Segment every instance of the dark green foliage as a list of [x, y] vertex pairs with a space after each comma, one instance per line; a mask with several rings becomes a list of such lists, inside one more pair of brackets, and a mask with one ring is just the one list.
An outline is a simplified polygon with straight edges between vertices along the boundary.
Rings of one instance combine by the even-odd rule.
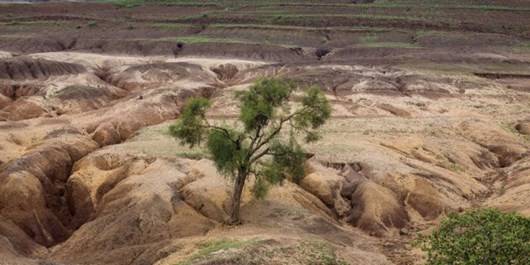
[[303, 127], [307, 127], [309, 124], [314, 130], [324, 124], [326, 120], [330, 117], [331, 111], [331, 107], [325, 96], [318, 87], [312, 87], [307, 91], [307, 95], [302, 99], [302, 104], [307, 110], [302, 113], [302, 115], [297, 116], [295, 120], [298, 126]]
[[319, 140], [320, 136], [316, 129], [323, 125], [330, 116], [331, 112], [331, 107], [325, 96], [318, 87], [311, 87], [307, 92], [306, 96], [302, 100], [302, 104], [304, 111], [299, 115], [294, 118], [293, 128], [297, 130], [305, 131], [305, 142], [313, 142]]
[[291, 93], [292, 89], [291, 85], [284, 81], [273, 79], [264, 79], [258, 81], [247, 91], [238, 94], [241, 104], [240, 120], [244, 123], [246, 131], [250, 131], [267, 124], [273, 116], [274, 110], [286, 101]]
[[305, 173], [304, 170], [304, 163], [306, 158], [306, 154], [299, 144], [293, 139], [291, 139], [288, 144], [283, 144], [279, 142], [273, 143], [271, 146], [272, 161], [272, 165], [277, 168], [286, 176], [290, 178], [293, 182], [298, 183], [303, 177]]
[[180, 139], [182, 144], [186, 144], [192, 147], [200, 143], [208, 129], [203, 124], [205, 117], [205, 113], [210, 104], [208, 100], [203, 98], [191, 98], [184, 107], [180, 117], [176, 124], [170, 126], [170, 134], [179, 139]]
[[218, 170], [226, 175], [233, 176], [237, 170], [240, 163], [245, 154], [244, 150], [238, 149], [237, 143], [232, 140], [235, 133], [231, 132], [227, 130], [227, 131], [212, 130], [208, 136], [207, 146], [208, 150], [212, 155], [216, 164]]
[[[304, 175], [304, 163], [307, 155], [296, 140], [297, 135], [303, 136], [307, 142], [318, 140], [318, 130], [330, 116], [331, 108], [325, 96], [318, 87], [312, 87], [307, 89], [299, 107], [295, 110], [288, 109], [288, 101], [294, 89], [294, 85], [286, 81], [275, 79], [263, 79], [258, 81], [246, 91], [237, 94], [240, 104], [240, 115], [241, 129], [210, 125], [205, 116], [207, 109], [210, 105], [208, 100], [201, 98], [193, 98], [186, 104], [178, 121], [170, 127], [170, 133], [184, 144], [194, 146], [202, 143], [206, 138], [206, 147], [217, 167], [220, 172], [236, 180], [233, 201], [239, 204], [239, 196], [248, 175], [255, 175], [254, 195], [258, 198], [264, 197], [268, 189], [272, 185], [280, 183], [286, 178], [297, 183]], [[282, 140], [281, 133], [287, 130], [290, 134], [288, 141]], [[238, 221], [238, 209], [234, 209], [235, 215], [233, 221]]]
[[304, 163], [306, 159], [306, 154], [294, 139], [287, 144], [278, 142], [271, 143], [270, 148], [270, 154], [272, 158], [261, 166], [261, 170], [255, 173], [256, 181], [253, 191], [256, 198], [263, 198], [266, 194], [271, 185], [280, 183], [286, 178], [296, 183], [297, 183], [305, 176]]
[[418, 242], [422, 249], [428, 253], [428, 265], [446, 265], [450, 264], [467, 265], [530, 265], [530, 219], [511, 213], [503, 213], [494, 209], [482, 209], [460, 214], [451, 214], [441, 223], [440, 227], [429, 236], [420, 238]]

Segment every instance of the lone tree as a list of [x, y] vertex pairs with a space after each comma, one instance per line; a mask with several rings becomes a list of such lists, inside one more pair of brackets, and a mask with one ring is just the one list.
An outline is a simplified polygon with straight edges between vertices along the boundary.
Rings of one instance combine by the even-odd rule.
[[[294, 182], [299, 181], [304, 175], [304, 163], [306, 159], [306, 155], [297, 140], [297, 136], [304, 136], [305, 142], [311, 142], [319, 139], [318, 130], [330, 116], [331, 108], [325, 96], [318, 87], [311, 87], [307, 88], [299, 106], [292, 110], [288, 103], [294, 89], [294, 85], [287, 81], [276, 79], [263, 79], [258, 81], [247, 90], [236, 94], [240, 104], [240, 112], [238, 124], [232, 127], [213, 124], [208, 121], [205, 114], [211, 103], [206, 98], [191, 98], [185, 105], [178, 121], [170, 127], [171, 135], [181, 140], [181, 143], [192, 147], [205, 143], [208, 151], [212, 158], [219, 172], [231, 178], [234, 182], [231, 205], [229, 224], [240, 224], [240, 217], [239, 212], [241, 195], [247, 178], [251, 175], [255, 175], [254, 195], [258, 198], [263, 198], [271, 185], [280, 183], [287, 178]], [[288, 137], [281, 137], [281, 132], [288, 132]]]

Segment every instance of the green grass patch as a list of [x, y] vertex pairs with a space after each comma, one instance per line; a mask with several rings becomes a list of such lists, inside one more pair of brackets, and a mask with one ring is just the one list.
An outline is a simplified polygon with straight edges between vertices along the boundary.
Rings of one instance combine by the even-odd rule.
[[494, 4], [495, 5], [481, 4], [466, 4], [461, 1], [453, 1], [452, 3], [449, 1], [445, 1], [441, 3], [443, 1], [435, 0], [397, 0], [399, 1], [391, 0], [379, 0], [371, 4], [362, 4], [357, 6], [375, 7], [378, 8], [412, 8], [416, 9], [435, 8], [439, 10], [442, 9], [468, 9], [486, 11], [530, 11], [530, 8], [526, 7], [514, 6], [505, 6]]
[[191, 6], [196, 6], [200, 7], [207, 6], [216, 6], [220, 7], [222, 4], [217, 1], [205, 1], [183, 0], [97, 0], [98, 2], [103, 3], [109, 3], [117, 5], [122, 7], [129, 8], [150, 4], [168, 5]]
[[400, 1], [380, 0], [373, 3], [360, 4], [338, 3], [324, 3], [313, 1], [305, 1], [301, 0], [293, 2], [288, 2], [280, 0], [247, 0], [243, 1], [231, 0], [204, 0], [200, 1], [194, 0], [97, 0], [98, 2], [115, 4], [124, 7], [134, 7], [149, 4], [178, 5], [189, 6], [213, 6], [229, 8], [235, 8], [244, 6], [248, 6], [270, 8], [274, 8], [278, 5], [286, 6], [312, 6], [316, 8], [321, 7], [350, 7], [358, 9], [360, 8], [381, 9], [426, 9], [438, 11], [445, 9], [466, 9], [482, 11], [498, 11], [521, 12], [530, 11], [530, 7], [511, 6], [494, 4], [490, 5], [486, 4], [475, 4], [471, 3], [467, 4], [460, 1], [445, 1], [441, 4], [439, 0], [404, 0]]
[[397, 48], [408, 49], [421, 48], [421, 46], [412, 43], [400, 42], [384, 41], [380, 41], [380, 40], [377, 34], [375, 34], [371, 33], [366, 35], [359, 38], [359, 44], [355, 45], [358, 47], [377, 48]]
[[[217, 29], [227, 29], [236, 28], [234, 29], [243, 28], [255, 29], [286, 30], [292, 30], [315, 31], [321, 32], [324, 27], [301, 26], [280, 25], [272, 24], [234, 24], [226, 23], [218, 24], [212, 24], [208, 25], [208, 28]], [[351, 27], [343, 26], [339, 26], [335, 27], [325, 27], [327, 29], [339, 32], [380, 32], [382, 33], [392, 31], [404, 31], [399, 29], [393, 28], [361, 26], [355, 26]], [[192, 25], [190, 24], [182, 24], [185, 25]]]
[[521, 42], [514, 46], [512, 49], [514, 52], [523, 53], [530, 53], [530, 41], [526, 42]]
[[416, 37], [420, 38], [421, 37], [426, 37], [439, 36], [443, 36], [449, 34], [454, 34], [454, 33], [438, 31], [424, 30], [419, 30], [415, 32]]
[[362, 19], [385, 20], [399, 20], [416, 21], [429, 22], [421, 17], [403, 16], [389, 15], [365, 14], [351, 14], [353, 15], [343, 14], [295, 14], [287, 12], [264, 12], [256, 15], [279, 17], [282, 19], [295, 18], [328, 18], [326, 17], [333, 18], [357, 18]]
[[372, 42], [370, 43], [362, 43], [356, 46], [359, 46], [357, 47], [377, 48], [393, 48], [410, 49], [414, 49], [423, 48], [420, 46], [415, 44], [399, 42]]
[[274, 241], [257, 239], [243, 240], [221, 239], [206, 242], [198, 245], [197, 249], [190, 257], [174, 265], [211, 264], [268, 264], [273, 260], [281, 258], [287, 263], [292, 262], [299, 264], [338, 265], [347, 265], [347, 263], [336, 254], [336, 249], [328, 242], [321, 240], [305, 240], [292, 244], [286, 244]]
[[184, 29], [193, 27], [194, 26], [190, 24], [178, 23], [153, 23], [149, 25], [155, 28], [172, 30], [173, 29]]
[[220, 239], [220, 240], [209, 241], [199, 245], [197, 251], [188, 258], [174, 265], [190, 265], [198, 263], [214, 256], [216, 252], [234, 249], [239, 249], [255, 244], [260, 241], [255, 239], [247, 240]]
[[190, 36], [176, 37], [175, 39], [176, 41], [188, 44], [207, 43], [232, 43], [249, 44], [253, 44], [257, 42], [253, 42], [241, 40], [226, 38], [219, 38], [204, 36], [194, 35], [196, 36]]
[[0, 22], [0, 25], [4, 26], [19, 27], [41, 26], [63, 26], [68, 25], [68, 23], [60, 21], [52, 20], [39, 20], [37, 21], [16, 21], [4, 22]]
[[345, 261], [338, 257], [335, 253], [335, 249], [328, 243], [324, 241], [318, 240], [309, 241], [303, 242], [299, 245], [299, 250], [303, 253], [305, 257], [310, 263], [307, 264], [333, 265], [349, 265]]
[[368, 44], [369, 43], [374, 43], [378, 41], [378, 36], [374, 34], [370, 34], [362, 37], [358, 40], [362, 43]]
[[210, 158], [208, 154], [207, 154], [205, 150], [200, 150], [198, 151], [192, 150], [188, 151], [177, 152], [176, 155], [178, 157], [194, 160], [200, 160], [206, 158]]

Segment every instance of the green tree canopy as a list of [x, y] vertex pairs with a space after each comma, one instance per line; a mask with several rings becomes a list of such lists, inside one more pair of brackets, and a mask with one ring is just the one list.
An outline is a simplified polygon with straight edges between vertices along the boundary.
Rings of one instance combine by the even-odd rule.
[[505, 213], [492, 209], [475, 210], [461, 214], [450, 214], [432, 234], [419, 240], [420, 247], [428, 254], [428, 265], [525, 265], [530, 264], [530, 219], [521, 216], [513, 213]]
[[[296, 182], [304, 176], [304, 165], [306, 154], [297, 140], [297, 136], [303, 136], [306, 142], [319, 140], [318, 130], [330, 116], [331, 108], [325, 96], [318, 87], [310, 87], [305, 89], [305, 94], [297, 104], [289, 104], [292, 95], [295, 87], [291, 82], [277, 79], [263, 79], [258, 81], [247, 90], [236, 94], [240, 106], [239, 125], [230, 127], [210, 123], [205, 116], [210, 104], [209, 100], [202, 98], [192, 98], [186, 103], [178, 120], [174, 125], [170, 126], [170, 133], [184, 144], [193, 147], [204, 143], [214, 162], [219, 172], [232, 178], [235, 182], [232, 198], [232, 210], [230, 223], [238, 223], [240, 198], [246, 180], [249, 175], [254, 175], [256, 179], [253, 190], [256, 197], [261, 198], [265, 195], [270, 185], [281, 183], [286, 178]], [[280, 137], [282, 132], [287, 132], [288, 136]]]

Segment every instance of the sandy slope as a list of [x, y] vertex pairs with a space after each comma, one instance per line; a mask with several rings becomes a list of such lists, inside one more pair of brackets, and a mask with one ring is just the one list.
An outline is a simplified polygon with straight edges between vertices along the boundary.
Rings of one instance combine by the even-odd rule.
[[[7, 242], [0, 250], [0, 255], [10, 264], [33, 264], [43, 259], [53, 264], [181, 264], [219, 264], [306, 264], [311, 260], [345, 261], [350, 264], [411, 264], [419, 261], [416, 251], [407, 246], [416, 231], [430, 228], [447, 212], [482, 206], [491, 206], [528, 214], [528, 169], [530, 101], [529, 89], [517, 89], [505, 80], [492, 80], [469, 74], [377, 66], [372, 67], [344, 64], [275, 64], [270, 62], [229, 59], [116, 56], [68, 52], [30, 54], [18, 70], [26, 79], [5, 78], [1, 80], [0, 125], [0, 240]], [[211, 97], [214, 106], [208, 117], [219, 122], [230, 122], [237, 114], [233, 92], [246, 88], [254, 79], [265, 76], [286, 77], [304, 84], [320, 84], [334, 105], [333, 117], [325, 127], [323, 141], [307, 147], [316, 157], [307, 164], [308, 174], [300, 185], [289, 183], [275, 188], [267, 199], [258, 202], [246, 193], [242, 212], [244, 225], [234, 228], [223, 226], [231, 184], [218, 174], [209, 160], [190, 160], [177, 156], [190, 152], [167, 135], [167, 128], [179, 114], [179, 109], [188, 97], [199, 95]], [[49, 71], [43, 65], [42, 75], [32, 78], [34, 69], [42, 59], [58, 62], [57, 70], [76, 64], [86, 68], [85, 72]]]

